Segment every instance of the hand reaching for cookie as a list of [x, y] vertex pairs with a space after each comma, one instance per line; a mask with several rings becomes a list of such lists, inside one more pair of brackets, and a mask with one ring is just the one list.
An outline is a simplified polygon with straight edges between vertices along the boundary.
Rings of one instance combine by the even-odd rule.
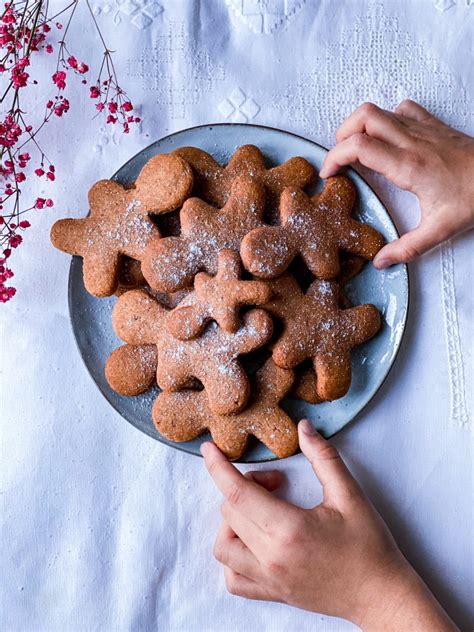
[[419, 105], [411, 100], [403, 100], [393, 113], [384, 110], [371, 103], [366, 103], [355, 110], [340, 126], [336, 134], [337, 144], [328, 153], [320, 173], [321, 178], [327, 178], [337, 173], [342, 167], [358, 161], [363, 165], [381, 173], [399, 187], [415, 194], [420, 202], [421, 216], [418, 227], [382, 248], [374, 259], [374, 266], [381, 269], [397, 263], [410, 261], [450, 238], [474, 226], [474, 139], [444, 124]]
[[403, 556], [380, 516], [369, 502], [333, 447], [313, 430], [310, 422], [304, 421], [299, 424], [300, 447], [312, 466], [323, 487], [324, 498], [321, 504], [310, 510], [301, 509], [271, 495], [281, 482], [281, 473], [274, 471], [249, 473], [244, 477], [220, 452], [212, 443], [203, 443], [202, 450], [208, 470], [225, 499], [221, 509], [224, 520], [215, 544], [215, 556], [223, 564], [227, 586], [231, 593], [251, 599], [278, 601], [308, 610], [346, 618], [367, 630], [428, 630], [447, 631], [456, 629], [422, 581]]

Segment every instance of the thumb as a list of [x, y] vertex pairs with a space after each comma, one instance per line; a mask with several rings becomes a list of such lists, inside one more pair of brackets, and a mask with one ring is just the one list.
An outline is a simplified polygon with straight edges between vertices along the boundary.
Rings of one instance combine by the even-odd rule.
[[363, 497], [363, 492], [345, 465], [337, 450], [316, 431], [310, 421], [302, 420], [298, 426], [300, 448], [311, 464], [313, 469], [323, 488], [324, 501], [340, 510], [352, 499]]
[[250, 471], [245, 473], [245, 477], [252, 481], [256, 483], [271, 493], [280, 487], [283, 481], [283, 474], [278, 470], [267, 470], [265, 471]]
[[435, 227], [420, 224], [416, 229], [408, 232], [400, 238], [387, 244], [379, 251], [374, 259], [374, 266], [378, 269], [383, 269], [398, 263], [411, 261], [422, 255], [432, 248], [438, 245], [442, 241]]

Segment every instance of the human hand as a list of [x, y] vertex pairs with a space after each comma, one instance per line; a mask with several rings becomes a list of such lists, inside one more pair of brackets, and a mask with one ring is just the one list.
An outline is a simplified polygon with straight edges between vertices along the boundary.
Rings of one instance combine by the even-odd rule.
[[201, 447], [210, 474], [225, 498], [221, 509], [224, 520], [215, 544], [214, 555], [224, 565], [227, 587], [231, 593], [251, 599], [278, 601], [305, 609], [346, 618], [367, 629], [384, 629], [450, 630], [454, 628], [402, 554], [381, 518], [369, 502], [333, 447], [319, 435], [314, 433], [310, 422], [304, 421], [299, 424], [300, 447], [310, 462], [323, 487], [324, 498], [321, 504], [310, 510], [302, 509], [277, 498], [270, 493], [281, 482], [281, 474], [275, 471], [248, 473], [246, 478], [223, 456], [214, 444], [206, 443]]
[[381, 269], [397, 263], [410, 261], [450, 238], [474, 226], [474, 139], [444, 124], [419, 105], [411, 100], [403, 100], [393, 113], [384, 110], [371, 103], [364, 104], [355, 110], [342, 124], [336, 132], [336, 145], [328, 153], [320, 173], [320, 178], [327, 178], [337, 173], [342, 167], [358, 161], [362, 164], [382, 174], [396, 185], [415, 194], [420, 202], [421, 217], [418, 227], [383, 247], [374, 259], [375, 267]]

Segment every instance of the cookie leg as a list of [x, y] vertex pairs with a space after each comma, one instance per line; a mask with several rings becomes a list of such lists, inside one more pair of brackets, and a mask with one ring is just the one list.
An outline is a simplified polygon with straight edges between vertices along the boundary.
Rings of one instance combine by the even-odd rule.
[[246, 373], [236, 361], [231, 361], [227, 363], [218, 365], [209, 378], [208, 374], [195, 376], [202, 381], [208, 397], [209, 406], [212, 411], [219, 415], [235, 414], [243, 409], [247, 403], [250, 392], [250, 386]]
[[221, 451], [230, 459], [234, 459], [238, 458], [244, 453], [248, 439], [248, 433], [241, 427], [232, 414], [228, 416], [213, 416], [209, 421], [210, 431], [214, 442]]
[[90, 294], [99, 297], [106, 297], [112, 295], [117, 290], [119, 270], [119, 260], [120, 258], [118, 254], [107, 254], [103, 253], [96, 257], [92, 256], [84, 256], [83, 265], [83, 274], [85, 287]]
[[279, 458], [285, 458], [295, 453], [298, 447], [298, 435], [296, 426], [288, 415], [282, 410], [277, 409], [267, 418], [258, 417], [255, 421], [254, 427], [250, 432], [255, 436], [263, 443]]
[[341, 352], [341, 354], [332, 355], [330, 354], [320, 354], [315, 357], [313, 363], [317, 378], [317, 393], [320, 398], [325, 401], [330, 401], [335, 400], [345, 395], [349, 389], [351, 382], [351, 365], [349, 352]]
[[155, 426], [160, 434], [172, 441], [182, 442], [190, 440], [202, 434], [206, 429], [210, 413], [206, 401], [205, 394], [201, 391], [184, 390], [176, 393], [160, 393], [154, 403], [152, 410], [152, 418]]

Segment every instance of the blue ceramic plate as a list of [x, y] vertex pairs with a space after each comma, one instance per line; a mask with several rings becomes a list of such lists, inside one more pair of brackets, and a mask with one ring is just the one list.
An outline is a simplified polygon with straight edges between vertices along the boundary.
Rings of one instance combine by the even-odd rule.
[[[409, 296], [408, 273], [405, 265], [398, 265], [380, 273], [368, 263], [361, 273], [346, 287], [346, 292], [354, 304], [371, 302], [383, 313], [384, 323], [381, 331], [374, 339], [356, 349], [352, 356], [353, 375], [351, 388], [346, 396], [334, 402], [315, 405], [289, 399], [285, 401], [285, 407], [295, 420], [307, 416], [326, 437], [333, 435], [354, 419], [373, 397], [383, 383], [393, 364], [403, 336], [407, 314]], [[122, 397], [111, 390], [104, 377], [104, 365], [108, 356], [121, 342], [114, 334], [111, 324], [111, 314], [116, 298], [96, 299], [85, 291], [82, 278], [82, 259], [74, 257], [71, 264], [69, 282], [69, 307], [74, 332], [80, 352], [90, 374], [104, 396], [123, 418], [153, 438], [197, 456], [201, 442], [209, 438], [208, 434], [187, 443], [174, 443], [163, 438], [154, 428], [151, 418], [151, 407], [158, 389], [134, 398]], [[168, 136], [152, 144], [130, 160], [115, 174], [114, 179], [124, 184], [133, 182], [146, 161], [156, 154], [169, 152], [181, 146], [194, 146], [204, 149], [224, 165], [239, 146], [249, 143], [256, 145], [261, 149], [270, 164], [279, 164], [294, 156], [303, 156], [319, 169], [327, 152], [325, 148], [311, 141], [284, 131], [260, 126], [237, 124], [218, 124], [187, 129]], [[358, 193], [358, 206], [356, 215], [382, 232], [387, 242], [396, 239], [398, 234], [388, 212], [366, 182], [351, 169], [348, 174], [356, 185]], [[277, 458], [264, 446], [256, 441], [250, 443], [242, 462], [260, 462]]]

